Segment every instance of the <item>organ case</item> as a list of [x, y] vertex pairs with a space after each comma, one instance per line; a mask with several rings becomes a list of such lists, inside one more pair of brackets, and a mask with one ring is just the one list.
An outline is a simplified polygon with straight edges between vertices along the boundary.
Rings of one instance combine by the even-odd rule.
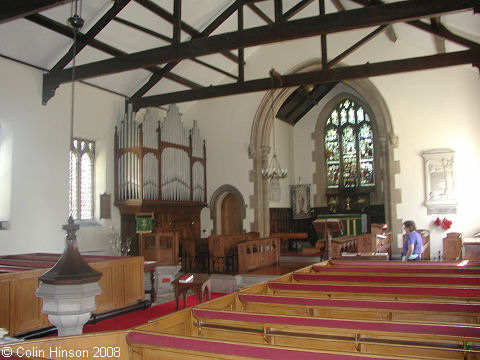
[[[119, 208], [122, 218], [122, 240], [135, 235], [132, 218], [136, 214], [144, 212], [153, 212], [154, 228], [163, 231], [177, 231], [181, 232], [180, 245], [191, 253], [195, 252], [194, 245], [200, 237], [200, 211], [206, 205], [206, 149], [204, 140], [200, 136], [200, 132], [196, 119], [190, 132], [184, 128], [177, 105], [170, 105], [163, 123], [154, 109], [147, 109], [142, 117], [129, 111], [115, 129], [115, 205]], [[132, 254], [141, 253], [137, 238], [132, 243]]]

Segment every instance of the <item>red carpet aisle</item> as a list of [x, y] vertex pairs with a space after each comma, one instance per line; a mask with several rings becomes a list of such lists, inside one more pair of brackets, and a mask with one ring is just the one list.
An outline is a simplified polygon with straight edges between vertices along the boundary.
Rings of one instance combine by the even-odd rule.
[[[83, 333], [85, 333], [125, 329], [146, 323], [149, 320], [166, 315], [175, 311], [175, 301], [171, 301], [166, 303], [152, 306], [144, 310], [139, 310], [109, 319], [101, 321], [95, 324], [88, 324], [83, 327]], [[192, 295], [187, 297], [187, 307], [199, 304], [197, 295]], [[225, 295], [225, 293], [211, 293], [211, 299]], [[180, 299], [178, 308], [183, 309], [183, 299]]]

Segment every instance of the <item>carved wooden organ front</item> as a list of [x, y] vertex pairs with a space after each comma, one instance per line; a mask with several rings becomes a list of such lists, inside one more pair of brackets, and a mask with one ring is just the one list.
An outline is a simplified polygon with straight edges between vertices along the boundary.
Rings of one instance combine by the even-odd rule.
[[[206, 205], [206, 148], [195, 120], [190, 131], [185, 129], [177, 106], [170, 105], [164, 120], [160, 121], [159, 110], [152, 108], [137, 114], [129, 112], [115, 129], [115, 204], [120, 210], [122, 226], [122, 241], [133, 239], [130, 254], [135, 255], [147, 255], [149, 242], [136, 235], [135, 217], [140, 214], [153, 214], [153, 234], [174, 234], [181, 249], [171, 249], [175, 255], [179, 250], [194, 255], [196, 244], [200, 238], [200, 211]], [[156, 253], [167, 250], [154, 249]]]
[[134, 113], [129, 113], [116, 129], [115, 138], [115, 154], [116, 168], [115, 197], [117, 205], [121, 203], [176, 202], [206, 202], [206, 155], [205, 142], [201, 139], [199, 129], [195, 120], [190, 133], [184, 128], [178, 106], [171, 105], [163, 122], [156, 119], [155, 112], [151, 109], [147, 109], [143, 119], [136, 119]]

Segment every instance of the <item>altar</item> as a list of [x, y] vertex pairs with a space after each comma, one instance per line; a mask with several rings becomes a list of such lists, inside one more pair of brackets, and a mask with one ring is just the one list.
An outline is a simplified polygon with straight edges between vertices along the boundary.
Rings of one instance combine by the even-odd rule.
[[348, 214], [335, 214], [319, 215], [316, 219], [322, 220], [335, 219], [339, 219], [343, 226], [343, 235], [358, 235], [367, 232], [367, 215], [360, 213], [350, 213]]

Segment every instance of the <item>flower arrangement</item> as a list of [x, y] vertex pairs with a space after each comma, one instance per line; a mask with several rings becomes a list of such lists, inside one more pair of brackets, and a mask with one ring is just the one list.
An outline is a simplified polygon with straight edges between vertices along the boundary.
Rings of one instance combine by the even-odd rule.
[[438, 227], [440, 227], [445, 230], [447, 230], [451, 227], [452, 223], [452, 221], [445, 218], [442, 221], [438, 216], [434, 222], [434, 225]]

